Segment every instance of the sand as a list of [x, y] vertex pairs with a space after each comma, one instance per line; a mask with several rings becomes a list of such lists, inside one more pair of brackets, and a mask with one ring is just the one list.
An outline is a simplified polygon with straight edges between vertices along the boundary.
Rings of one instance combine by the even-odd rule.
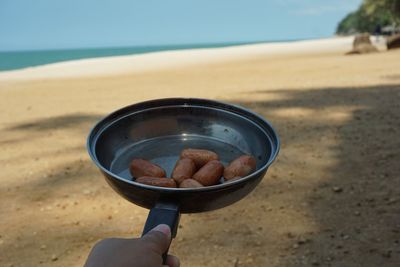
[[[332, 38], [300, 41], [288, 43], [283, 42], [254, 44], [221, 48], [203, 49], [192, 49], [176, 51], [164, 51], [147, 54], [132, 55], [112, 57], [86, 59], [55, 63], [42, 66], [27, 68], [21, 70], [17, 70], [0, 72], [0, 81], [4, 80], [49, 79], [80, 77], [106, 76], [123, 74], [142, 73], [145, 71], [164, 70], [170, 70], [174, 68], [185, 67], [191, 65], [206, 64], [218, 62], [225, 62], [245, 58], [256, 58], [260, 56], [266, 56], [273, 57], [281, 55], [289, 55], [310, 54], [332, 52], [347, 52], [351, 50], [353, 37], [334, 37]], [[385, 49], [383, 41], [379, 42], [372, 38], [376, 46], [381, 50]]]
[[[181, 259], [184, 266], [397, 266], [400, 261], [400, 137], [400, 51], [384, 51], [369, 55], [344, 56], [351, 43], [347, 39], [345, 47], [334, 45], [335, 40], [322, 40], [332, 45], [332, 49], [312, 47], [301, 49], [292, 43], [280, 52], [227, 52], [235, 48], [216, 49], [214, 53], [226, 56], [209, 56], [202, 61], [184, 58], [189, 62], [141, 69], [132, 63], [138, 58], [163, 65], [161, 58], [187, 52], [162, 52], [158, 62], [154, 55], [90, 60], [65, 63], [0, 74], [0, 161], [2, 168], [0, 175], [0, 266], [82, 266], [91, 247], [100, 239], [113, 236], [130, 237], [140, 236], [148, 211], [121, 199], [106, 183], [87, 155], [85, 145], [87, 133], [95, 122], [115, 109], [144, 100], [166, 97], [200, 97], [226, 101], [246, 107], [262, 115], [275, 126], [282, 140], [281, 152], [260, 185], [245, 199], [229, 207], [208, 213], [183, 215], [179, 229], [170, 251]], [[126, 59], [133, 67], [110, 70], [109, 61]], [[83, 71], [94, 62], [105, 64], [100, 71]]]

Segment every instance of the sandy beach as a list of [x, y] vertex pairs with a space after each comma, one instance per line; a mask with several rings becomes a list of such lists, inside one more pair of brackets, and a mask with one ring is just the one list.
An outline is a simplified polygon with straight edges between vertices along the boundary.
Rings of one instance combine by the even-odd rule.
[[246, 107], [265, 117], [278, 130], [282, 143], [281, 152], [260, 185], [245, 199], [229, 207], [209, 213], [182, 215], [177, 237], [172, 244], [170, 252], [180, 257], [183, 266], [278, 266], [292, 267], [299, 266], [398, 266], [400, 259], [400, 50], [361, 55], [345, 56], [351, 48], [352, 37], [286, 43], [249, 45], [240, 47], [164, 52], [142, 55], [80, 60], [0, 73], [0, 162], [2, 169], [0, 176], [0, 266], [82, 266], [91, 248], [98, 240], [108, 237], [135, 237], [140, 236], [148, 211], [125, 201], [108, 186], [87, 155], [85, 144], [87, 135], [94, 123], [107, 114], [124, 106], [144, 100], [169, 97], [198, 97], [225, 101]]
[[[341, 52], [345, 53], [351, 50], [353, 37], [332, 37], [334, 38], [288, 42], [266, 43], [206, 49], [194, 49], [156, 52], [144, 54], [85, 59], [50, 64], [42, 66], [27, 68], [22, 70], [6, 71], [0, 72], [0, 81], [5, 80], [48, 79], [104, 76], [139, 73], [146, 71], [163, 70], [170, 70], [173, 68], [185, 67], [194, 65], [233, 61], [240, 59], [256, 58], [260, 56], [267, 56], [272, 58], [277, 56], [286, 55], [314, 54], [323, 53]], [[383, 42], [376, 42], [375, 45], [381, 50], [385, 50]]]

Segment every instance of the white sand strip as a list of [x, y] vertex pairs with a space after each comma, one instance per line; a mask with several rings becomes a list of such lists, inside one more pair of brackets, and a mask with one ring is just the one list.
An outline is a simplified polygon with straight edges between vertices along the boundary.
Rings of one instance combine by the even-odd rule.
[[11, 80], [67, 78], [109, 75], [124, 74], [178, 67], [196, 64], [212, 63], [220, 61], [235, 60], [243, 58], [262, 56], [290, 55], [295, 54], [310, 54], [332, 52], [346, 52], [351, 50], [353, 37], [334, 37], [326, 39], [312, 40], [290, 42], [268, 43], [235, 46], [229, 47], [165, 51], [133, 55], [96, 58], [68, 61], [33, 67], [17, 70], [0, 72], [0, 81]]

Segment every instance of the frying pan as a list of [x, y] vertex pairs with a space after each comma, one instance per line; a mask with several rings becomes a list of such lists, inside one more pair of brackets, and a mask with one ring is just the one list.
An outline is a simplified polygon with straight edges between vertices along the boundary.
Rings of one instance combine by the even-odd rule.
[[[204, 99], [169, 98], [153, 100], [139, 103], [119, 109], [104, 118], [95, 125], [88, 137], [87, 147], [90, 157], [104, 175], [106, 180], [115, 191], [130, 202], [150, 210], [143, 232], [143, 235], [157, 225], [162, 223], [170, 226], [172, 233], [172, 238], [176, 236], [180, 213], [194, 213], [215, 210], [237, 202], [251, 192], [263, 178], [268, 168], [276, 157], [279, 150], [279, 140], [275, 131], [267, 121], [258, 115], [241, 107], [225, 103]], [[216, 152], [224, 166], [242, 154], [250, 154], [257, 159], [256, 171], [245, 177], [234, 181], [201, 188], [165, 188], [142, 184], [135, 182], [128, 170], [132, 158], [144, 158], [164, 168], [169, 178], [180, 153], [185, 148], [195, 148], [206, 149]]]

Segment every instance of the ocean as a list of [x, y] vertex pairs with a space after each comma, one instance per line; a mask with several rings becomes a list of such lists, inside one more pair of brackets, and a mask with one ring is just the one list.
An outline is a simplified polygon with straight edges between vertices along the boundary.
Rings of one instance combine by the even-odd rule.
[[119, 48], [94, 48], [76, 49], [54, 50], [19, 51], [1, 52], [0, 50], [0, 71], [19, 69], [24, 68], [41, 65], [58, 62], [65, 61], [88, 58], [105, 57], [112, 56], [125, 55], [140, 54], [158, 51], [177, 50], [199, 48], [211, 48], [233, 46], [237, 45], [250, 44], [250, 42], [245, 42], [241, 43], [228, 43], [206, 44], [178, 45], [154, 46], [121, 47]]

